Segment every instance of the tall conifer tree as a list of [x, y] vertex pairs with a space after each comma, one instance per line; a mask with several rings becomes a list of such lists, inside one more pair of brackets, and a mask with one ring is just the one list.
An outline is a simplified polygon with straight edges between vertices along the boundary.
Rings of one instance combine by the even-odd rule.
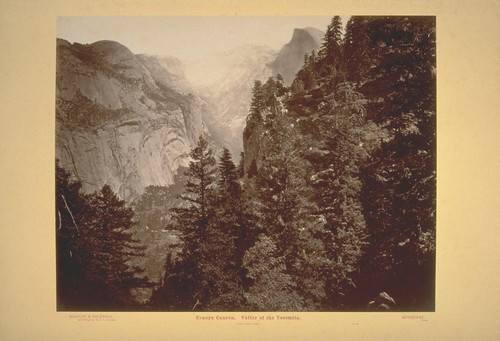
[[132, 259], [143, 256], [144, 249], [132, 236], [131, 229], [135, 223], [133, 211], [121, 200], [116, 195], [109, 186], [104, 186], [101, 191], [86, 196], [80, 192], [81, 186], [79, 182], [71, 179], [69, 174], [57, 165], [56, 170], [56, 212], [58, 219], [57, 235], [58, 281], [58, 307], [62, 309], [75, 310], [100, 310], [137, 309], [139, 305], [131, 290], [144, 288], [150, 285], [142, 270], [129, 264]]
[[372, 242], [365, 259], [365, 269], [372, 288], [390, 290], [403, 305], [430, 309], [434, 307], [435, 232], [436, 188], [436, 102], [436, 72], [435, 19], [431, 17], [376, 17], [369, 20], [366, 24], [372, 51], [377, 57], [377, 62], [371, 69], [367, 81], [361, 89], [373, 100], [369, 101], [368, 113], [375, 121], [388, 127], [392, 138], [385, 143], [365, 172], [364, 208], [372, 237]]
[[208, 243], [209, 237], [209, 224], [213, 215], [212, 204], [215, 181], [215, 159], [206, 139], [200, 136], [196, 147], [192, 150], [190, 155], [192, 159], [186, 172], [187, 182], [185, 186], [185, 194], [180, 197], [186, 202], [185, 206], [174, 209], [174, 213], [177, 226], [182, 234], [183, 248], [180, 256], [181, 260], [174, 272], [177, 272], [175, 279], [184, 284], [177, 287], [183, 292], [175, 294], [182, 299], [177, 303], [184, 309], [200, 304], [206, 304], [211, 295], [211, 284], [207, 270], [210, 260], [207, 256], [210, 252]]

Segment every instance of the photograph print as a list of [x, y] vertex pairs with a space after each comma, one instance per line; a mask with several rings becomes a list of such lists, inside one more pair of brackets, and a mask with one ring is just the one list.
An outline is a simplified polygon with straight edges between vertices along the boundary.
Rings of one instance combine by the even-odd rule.
[[57, 21], [55, 210], [57, 311], [73, 311], [326, 312], [435, 311], [436, 229], [436, 18], [432, 16], [333, 16], [211, 17], [59, 17]]

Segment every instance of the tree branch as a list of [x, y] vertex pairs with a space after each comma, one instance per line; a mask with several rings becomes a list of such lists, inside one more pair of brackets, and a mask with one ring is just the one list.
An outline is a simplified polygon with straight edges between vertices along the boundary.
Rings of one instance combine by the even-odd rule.
[[73, 215], [71, 211], [63, 194], [61, 194], [61, 196], [63, 200], [67, 210], [69, 213], [72, 219], [74, 225], [78, 233], [79, 231], [79, 229], [77, 225]]
[[59, 221], [59, 225], [58, 229], [59, 231], [62, 227], [62, 220], [60, 211], [58, 209], [57, 213], [58, 212]]
[[192, 310], [194, 310], [198, 304], [202, 304], [201, 303], [198, 299], [197, 301], [193, 307]]

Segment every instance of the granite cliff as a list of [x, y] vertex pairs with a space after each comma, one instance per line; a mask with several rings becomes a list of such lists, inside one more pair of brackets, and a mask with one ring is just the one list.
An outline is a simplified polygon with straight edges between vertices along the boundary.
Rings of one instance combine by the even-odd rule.
[[62, 167], [72, 172], [82, 183], [84, 192], [92, 192], [107, 184], [123, 198], [130, 199], [140, 195], [148, 185], [168, 185], [173, 183], [173, 178], [179, 166], [187, 166], [189, 159], [189, 153], [200, 134], [208, 134], [202, 119], [203, 102], [191, 94], [183, 92], [182, 74], [168, 70], [168, 63], [146, 56], [137, 56], [124, 46], [114, 41], [102, 41], [85, 45], [58, 39], [57, 46], [56, 137], [56, 156], [60, 161]]
[[320, 48], [323, 38], [324, 32], [315, 28], [308, 27], [302, 29], [296, 28], [293, 33], [291, 40], [281, 48], [274, 61], [267, 66], [276, 74], [280, 74], [282, 75], [285, 85], [290, 86], [297, 72], [302, 66], [304, 62], [304, 55]]
[[269, 77], [281, 73], [287, 84], [301, 67], [304, 54], [320, 47], [322, 32], [314, 28], [295, 29], [292, 39], [279, 52], [263, 46], [243, 46], [209, 58], [189, 63], [167, 56], [136, 55], [120, 43], [112, 41], [100, 41], [90, 44], [71, 43], [59, 38], [57, 42], [56, 118], [56, 154], [61, 166], [75, 175], [82, 184], [84, 192], [92, 192], [107, 184], [122, 198], [131, 200], [141, 195], [147, 186], [167, 186], [173, 184], [178, 167], [188, 165], [190, 151], [202, 133], [209, 139], [217, 151], [217, 145], [229, 147], [236, 159], [243, 148], [243, 132], [250, 106], [252, 88], [255, 80], [266, 81]]
[[199, 61], [190, 66], [187, 75], [191, 82], [206, 101], [209, 107], [211, 115], [207, 115], [206, 122], [213, 135], [224, 145], [228, 147], [236, 158], [243, 149], [243, 141], [242, 137], [250, 107], [253, 86], [255, 80], [266, 81], [270, 77], [279, 74], [283, 76], [285, 85], [289, 86], [303, 63], [305, 54], [320, 48], [324, 33], [320, 30], [313, 28], [296, 28], [293, 33], [291, 40], [278, 51], [262, 46], [252, 46], [246, 45], [222, 54], [216, 55], [207, 60]]

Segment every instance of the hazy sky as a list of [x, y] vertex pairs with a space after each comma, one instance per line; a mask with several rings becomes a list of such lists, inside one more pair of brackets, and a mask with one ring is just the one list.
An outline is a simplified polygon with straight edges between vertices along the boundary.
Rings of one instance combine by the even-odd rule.
[[[277, 50], [289, 41], [295, 28], [314, 27], [325, 31], [333, 16], [288, 16], [252, 17], [232, 16], [210, 17], [193, 16], [177, 17], [172, 17], [59, 17], [57, 24], [57, 37], [65, 39], [71, 42], [90, 43], [100, 40], [115, 40], [126, 46], [135, 54], [143, 53], [161, 55], [168, 55], [184, 59], [197, 59], [201, 56], [221, 52], [244, 44], [265, 45]], [[344, 24], [348, 17], [342, 17]]]

